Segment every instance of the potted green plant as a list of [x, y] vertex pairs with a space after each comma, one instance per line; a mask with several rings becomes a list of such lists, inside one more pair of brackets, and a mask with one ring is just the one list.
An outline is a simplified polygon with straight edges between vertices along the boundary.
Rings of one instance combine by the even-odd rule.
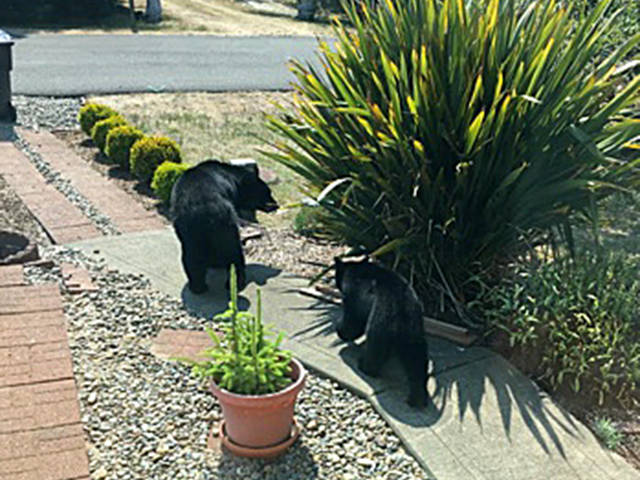
[[223, 445], [233, 453], [241, 456], [271, 458], [281, 454], [298, 438], [299, 430], [293, 417], [294, 403], [304, 384], [306, 371], [300, 362], [292, 357], [291, 352], [279, 348], [283, 338], [282, 332], [273, 340], [273, 333], [262, 324], [261, 293], [258, 289], [256, 314], [239, 311], [237, 304], [237, 284], [235, 268], [230, 266], [230, 296], [229, 309], [215, 316], [214, 320], [221, 322], [222, 335], [212, 329], [206, 329], [214, 345], [200, 354], [207, 359], [200, 362], [188, 361], [192, 366], [192, 372], [196, 375], [211, 380], [210, 388], [220, 403], [223, 414], [223, 421], [220, 425], [220, 433]]

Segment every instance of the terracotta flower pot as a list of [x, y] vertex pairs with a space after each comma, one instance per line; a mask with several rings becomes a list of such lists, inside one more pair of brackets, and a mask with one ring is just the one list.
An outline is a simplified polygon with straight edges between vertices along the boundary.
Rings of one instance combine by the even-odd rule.
[[[272, 394], [258, 395], [244, 395], [232, 393], [220, 388], [212, 381], [210, 385], [211, 391], [218, 399], [222, 409], [224, 420], [223, 443], [226, 435], [232, 445], [226, 444], [232, 452], [242, 456], [261, 456], [259, 451], [269, 452], [266, 456], [273, 457], [281, 453], [277, 447], [281, 445], [285, 450], [292, 442], [292, 436], [297, 435], [293, 417], [294, 405], [298, 394], [304, 384], [306, 376], [306, 371], [300, 362], [294, 358], [291, 362], [291, 376], [294, 381], [284, 389]], [[231, 447], [238, 446], [237, 450]]]

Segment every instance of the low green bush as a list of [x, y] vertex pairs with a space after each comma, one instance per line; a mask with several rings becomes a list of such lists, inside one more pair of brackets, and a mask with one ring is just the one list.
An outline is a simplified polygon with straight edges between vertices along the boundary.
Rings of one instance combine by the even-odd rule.
[[129, 169], [130, 155], [130, 151], [132, 147], [136, 142], [144, 137], [143, 132], [129, 125], [123, 125], [111, 129], [107, 135], [105, 153], [112, 162], [127, 170]]
[[91, 136], [92, 129], [97, 122], [118, 114], [116, 111], [106, 105], [93, 103], [88, 103], [79, 109], [78, 118], [82, 131], [89, 136]]
[[610, 450], [616, 450], [622, 443], [624, 439], [623, 433], [618, 429], [613, 421], [606, 417], [597, 417], [591, 424], [593, 431], [603, 444]]
[[101, 151], [105, 150], [107, 134], [114, 128], [127, 125], [126, 119], [119, 115], [115, 115], [106, 119], [96, 122], [91, 131], [91, 136], [94, 143]]
[[624, 404], [638, 394], [638, 384], [640, 380], [640, 284], [638, 278], [638, 261], [619, 253], [602, 254], [601, 258], [588, 252], [577, 253], [574, 261], [568, 258], [539, 264], [518, 265], [514, 277], [506, 278], [488, 294], [484, 312], [491, 326], [507, 333], [511, 346], [528, 353], [527, 369], [533, 369], [529, 373], [546, 383], [551, 389], [578, 394], [583, 399], [602, 403], [616, 400]]
[[151, 184], [151, 187], [158, 198], [165, 203], [169, 203], [173, 186], [178, 179], [189, 167], [189, 166], [185, 164], [166, 161], [159, 166], [155, 171]]
[[146, 137], [139, 140], [132, 146], [130, 154], [130, 170], [136, 177], [142, 181], [147, 182], [151, 180], [156, 169], [163, 163], [167, 161], [177, 163], [181, 163], [181, 152], [179, 147], [176, 142], [166, 137]]

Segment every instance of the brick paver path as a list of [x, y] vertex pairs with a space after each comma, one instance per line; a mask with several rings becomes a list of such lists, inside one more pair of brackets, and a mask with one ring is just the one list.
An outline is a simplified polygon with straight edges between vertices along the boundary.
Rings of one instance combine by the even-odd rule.
[[173, 358], [187, 358], [198, 361], [205, 360], [198, 355], [204, 350], [212, 346], [212, 342], [207, 332], [203, 331], [197, 331], [166, 329], [162, 329], [154, 340], [151, 349], [151, 353], [158, 357], [166, 360]]
[[89, 478], [88, 462], [67, 335], [65, 327], [60, 294], [57, 285], [24, 286], [17, 274], [23, 275], [21, 267], [0, 267], [0, 480], [83, 480]]
[[30, 210], [39, 220], [51, 238], [56, 243], [66, 243], [101, 236], [101, 234], [87, 217], [52, 186], [46, 183], [44, 177], [39, 173], [22, 152], [17, 149], [11, 142], [0, 142], [0, 173], [8, 184], [18, 195]]
[[36, 132], [24, 129], [19, 129], [19, 133], [42, 157], [46, 161], [65, 178], [70, 181], [77, 191], [90, 201], [100, 212], [109, 217], [119, 231], [125, 233], [163, 228], [165, 224], [155, 212], [148, 211], [133, 198], [114, 183], [95, 170], [61, 141], [48, 131], [42, 131]]

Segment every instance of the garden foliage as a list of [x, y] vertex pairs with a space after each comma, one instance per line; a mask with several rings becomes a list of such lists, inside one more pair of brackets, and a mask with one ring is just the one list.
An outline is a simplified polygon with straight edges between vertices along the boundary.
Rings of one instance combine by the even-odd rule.
[[577, 213], [589, 214], [596, 202], [616, 189], [637, 184], [636, 160], [621, 161], [623, 146], [640, 133], [640, 122], [628, 117], [627, 107], [639, 99], [640, 76], [624, 84], [620, 61], [640, 40], [636, 34], [598, 63], [599, 39], [611, 31], [610, 1], [601, 1], [581, 20], [552, 0], [519, 7], [520, 1], [387, 0], [370, 9], [365, 2], [346, 8], [353, 30], [338, 25], [336, 47], [320, 43], [321, 70], [295, 61], [291, 67], [297, 79], [295, 108], [269, 118], [269, 126], [283, 138], [268, 155], [303, 176], [305, 194], [321, 198], [323, 230], [339, 240], [377, 256], [405, 274], [422, 293], [460, 307], [476, 292], [470, 282], [524, 247], [548, 241], [550, 230], [566, 232]]
[[189, 167], [187, 164], [177, 163], [167, 161], [161, 164], [156, 170], [151, 183], [151, 187], [157, 197], [163, 202], [168, 204], [169, 203], [173, 186], [178, 179]]
[[106, 146], [106, 138], [110, 131], [115, 128], [127, 125], [126, 119], [119, 115], [114, 115], [95, 123], [91, 131], [91, 136], [94, 143], [101, 151], [104, 151]]
[[119, 115], [116, 111], [105, 105], [93, 103], [86, 103], [79, 111], [78, 118], [82, 131], [90, 137], [94, 125], [99, 121], [104, 120], [112, 116]]
[[181, 154], [180, 149], [176, 142], [166, 137], [144, 137], [136, 142], [132, 147], [130, 153], [130, 170], [139, 180], [147, 182], [151, 180], [155, 171], [163, 162], [167, 161], [177, 163], [181, 163]]
[[640, 294], [639, 265], [626, 255], [618, 253], [595, 255], [584, 251], [572, 258], [519, 266], [515, 275], [506, 278], [489, 293], [484, 313], [491, 326], [506, 332], [512, 346], [529, 353], [528, 365], [533, 375], [544, 381], [552, 388], [580, 393], [582, 398], [600, 402], [618, 400], [624, 403], [637, 396], [640, 383], [640, 306], [638, 299]]
[[273, 393], [283, 389], [291, 383], [290, 370], [291, 352], [279, 349], [284, 334], [280, 334], [272, 341], [271, 332], [262, 323], [261, 291], [257, 290], [257, 315], [237, 310], [237, 283], [235, 265], [230, 266], [230, 301], [228, 310], [214, 317], [214, 321], [221, 322], [221, 328], [224, 334], [222, 340], [212, 328], [207, 330], [215, 346], [200, 354], [211, 359], [202, 363], [187, 362], [193, 365], [192, 370], [195, 375], [213, 379], [218, 386], [232, 393], [254, 395]]
[[110, 161], [127, 170], [129, 169], [130, 155], [131, 148], [135, 142], [144, 137], [143, 132], [129, 125], [124, 125], [111, 129], [107, 135], [105, 152]]

